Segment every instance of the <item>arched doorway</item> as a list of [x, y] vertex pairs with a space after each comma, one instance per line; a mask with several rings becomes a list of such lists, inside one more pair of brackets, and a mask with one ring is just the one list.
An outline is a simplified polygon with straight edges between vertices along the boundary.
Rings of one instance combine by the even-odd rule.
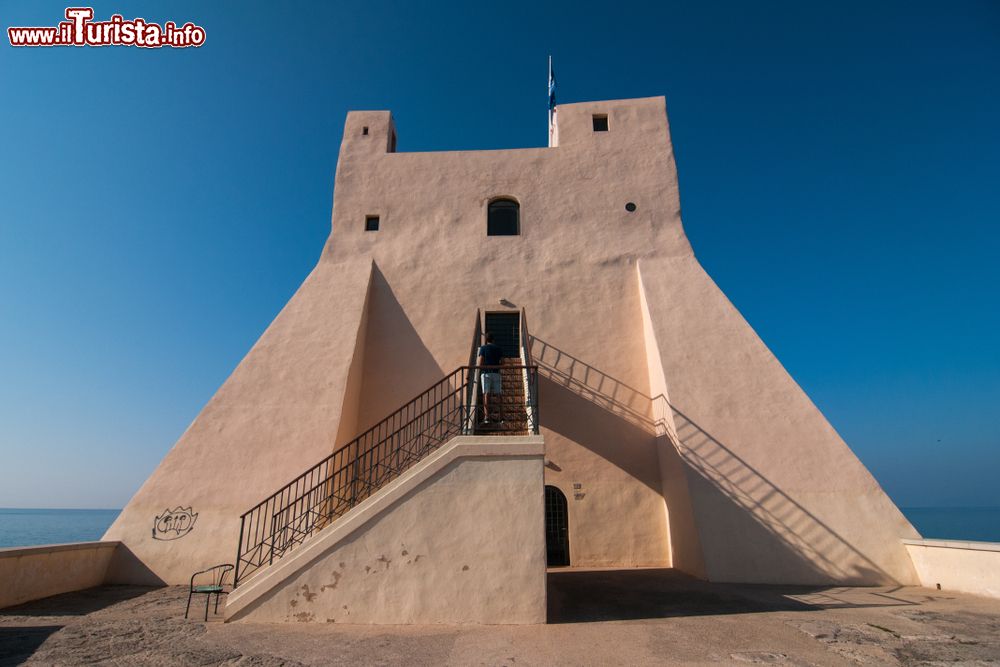
[[566, 496], [556, 486], [545, 486], [545, 529], [547, 556], [547, 566], [552, 567], [570, 566], [568, 531], [568, 512]]

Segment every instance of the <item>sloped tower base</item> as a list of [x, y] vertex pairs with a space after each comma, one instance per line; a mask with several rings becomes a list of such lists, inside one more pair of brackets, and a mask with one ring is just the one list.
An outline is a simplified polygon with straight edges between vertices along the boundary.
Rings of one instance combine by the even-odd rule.
[[[571, 566], [671, 566], [714, 581], [812, 584], [917, 583], [902, 539], [918, 536], [879, 485], [698, 264], [682, 228], [676, 174], [663, 97], [566, 105], [558, 108], [557, 146], [521, 150], [395, 153], [395, 132], [389, 112], [351, 112], [347, 118], [337, 171], [332, 233], [316, 269], [137, 494], [105, 537], [125, 542], [137, 567], [119, 567], [118, 579], [184, 583], [197, 568], [234, 560], [241, 513], [456, 367], [468, 362], [472, 312], [525, 312], [530, 322], [533, 355], [540, 368], [539, 401], [545, 448], [545, 482], [567, 498], [568, 553]], [[490, 204], [499, 198], [516, 203], [517, 235], [487, 235]], [[192, 523], [164, 527], [163, 514], [177, 509], [198, 516]], [[608, 131], [594, 131], [594, 115], [608, 117]], [[378, 231], [366, 231], [366, 218], [379, 217]]]

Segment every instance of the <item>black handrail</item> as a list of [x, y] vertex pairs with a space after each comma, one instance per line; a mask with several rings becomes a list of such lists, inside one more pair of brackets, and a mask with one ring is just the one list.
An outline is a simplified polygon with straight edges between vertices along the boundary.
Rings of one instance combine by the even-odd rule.
[[468, 366], [471, 367], [476, 366], [477, 363], [478, 351], [482, 343], [482, 322], [481, 311], [477, 309], [473, 336]]
[[[341, 447], [242, 515], [234, 586], [284, 554], [370, 496], [452, 437], [469, 432], [469, 424], [476, 424], [470, 397], [475, 395], [476, 367], [463, 365], [384, 419]], [[537, 381], [537, 367], [511, 366], [503, 370], [525, 371], [532, 385], [526, 398], [524, 431], [538, 433], [537, 420], [532, 419], [533, 386]], [[509, 430], [490, 433], [494, 435], [512, 434]]]
[[[469, 407], [468, 413], [469, 417], [465, 426], [465, 432], [470, 434], [474, 432], [475, 426], [475, 418], [478, 412], [477, 407], [478, 402], [477, 377], [477, 373], [472, 371], [466, 394], [466, 403]], [[477, 309], [473, 336], [468, 365], [469, 369], [477, 366], [478, 360], [478, 352], [483, 339], [481, 310]]]
[[530, 376], [530, 369], [537, 368], [533, 361], [531, 347], [533, 341], [531, 337], [527, 326], [525, 309], [522, 307], [520, 321], [521, 360], [525, 367], [525, 378], [526, 408], [530, 421], [533, 425], [535, 434], [539, 432], [540, 421], [538, 412], [539, 406], [537, 395], [537, 377], [533, 380]]
[[521, 329], [520, 333], [523, 362], [526, 366], [535, 366], [532, 359], [531, 346], [532, 341], [526, 321], [526, 313], [524, 308], [522, 308], [520, 321]]

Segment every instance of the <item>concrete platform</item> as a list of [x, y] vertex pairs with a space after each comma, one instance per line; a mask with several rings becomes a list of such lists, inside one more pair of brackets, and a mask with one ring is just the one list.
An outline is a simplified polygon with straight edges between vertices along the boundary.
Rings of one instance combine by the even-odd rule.
[[1000, 663], [1000, 600], [914, 587], [816, 588], [706, 584], [664, 568], [639, 570], [554, 570], [549, 572], [549, 624], [534, 626], [367, 626], [332, 624], [224, 624], [218, 615], [205, 622], [183, 619], [186, 588], [103, 587], [59, 596], [0, 611], [0, 665], [228, 665], [268, 667], [282, 665], [551, 665], [755, 663], [805, 665]]

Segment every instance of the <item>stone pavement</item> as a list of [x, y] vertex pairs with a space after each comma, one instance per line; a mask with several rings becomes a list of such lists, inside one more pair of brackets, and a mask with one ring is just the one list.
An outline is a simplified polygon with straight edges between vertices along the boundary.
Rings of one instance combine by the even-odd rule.
[[553, 571], [549, 583], [550, 624], [542, 626], [357, 626], [334, 624], [224, 624], [215, 616], [207, 623], [183, 618], [187, 588], [106, 587], [59, 596], [0, 611], [0, 665], [213, 665], [267, 667], [285, 665], [499, 665], [709, 664], [866, 665], [1000, 664], [1000, 601], [941, 591], [907, 587], [853, 588], [722, 585], [695, 581], [669, 569]]

